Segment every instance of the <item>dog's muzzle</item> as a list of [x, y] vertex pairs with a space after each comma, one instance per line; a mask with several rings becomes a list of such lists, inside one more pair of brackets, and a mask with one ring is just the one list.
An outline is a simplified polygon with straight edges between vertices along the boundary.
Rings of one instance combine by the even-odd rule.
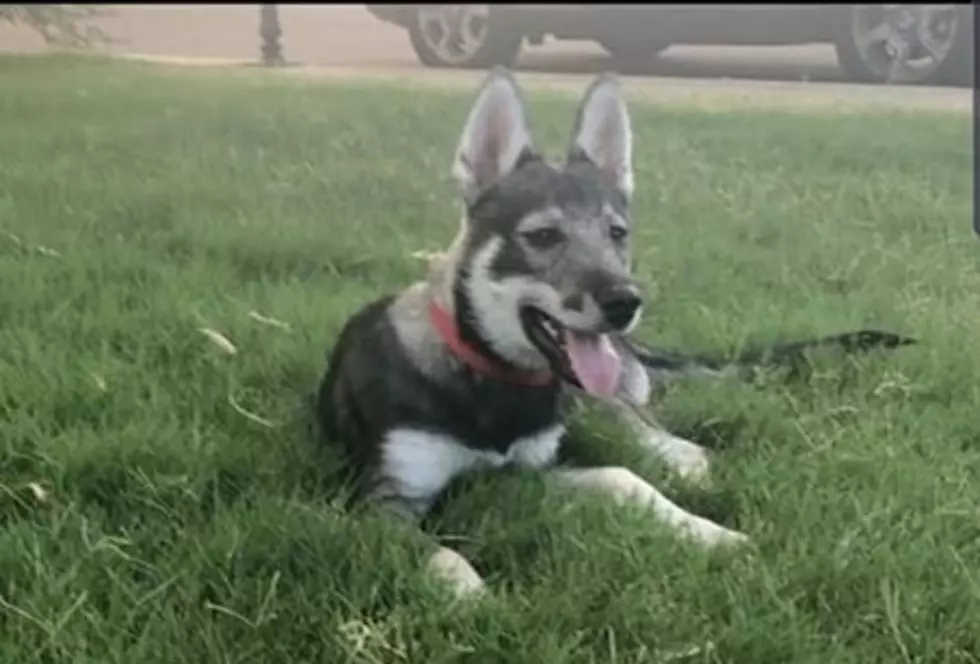
[[594, 294], [594, 298], [599, 308], [604, 321], [609, 327], [618, 332], [626, 330], [634, 321], [643, 305], [643, 301], [637, 288], [630, 284], [621, 284], [604, 289]]
[[591, 332], [567, 328], [556, 319], [539, 309], [529, 306], [521, 308], [521, 321], [526, 336], [545, 358], [554, 372], [565, 381], [592, 394], [607, 396], [612, 395], [618, 386], [622, 362], [611, 340], [610, 334], [602, 332]]

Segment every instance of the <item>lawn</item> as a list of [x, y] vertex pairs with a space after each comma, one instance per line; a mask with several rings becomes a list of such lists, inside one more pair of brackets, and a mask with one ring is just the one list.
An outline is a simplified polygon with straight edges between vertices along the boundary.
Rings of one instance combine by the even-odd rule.
[[[638, 266], [653, 302], [639, 336], [650, 342], [700, 351], [872, 325], [914, 335], [922, 345], [852, 361], [830, 354], [817, 357], [810, 382], [686, 382], [671, 390], [655, 409], [670, 429], [718, 447], [710, 490], [688, 488], [630, 446], [598, 408], [575, 427], [568, 454], [572, 461], [627, 462], [686, 506], [751, 534], [755, 546], [737, 553], [700, 553], [642, 514], [562, 490], [536, 476], [504, 473], [473, 478], [460, 486], [430, 529], [468, 555], [492, 589], [478, 604], [454, 605], [417, 568], [427, 540], [377, 514], [355, 518], [342, 512], [344, 466], [311, 436], [305, 402], [323, 371], [326, 351], [345, 319], [370, 298], [404, 286], [423, 273], [414, 251], [445, 247], [459, 223], [449, 161], [474, 91], [433, 91], [291, 78], [244, 70], [233, 75], [59, 58], [0, 60], [0, 661], [21, 663], [286, 662], [703, 662], [841, 664], [980, 661], [980, 352], [980, 271], [971, 221], [970, 118], [964, 114], [771, 112], [632, 105], [636, 145]], [[562, 153], [576, 99], [553, 92], [528, 95], [536, 139], [552, 156]], [[233, 355], [200, 330], [220, 331], [238, 350]]]

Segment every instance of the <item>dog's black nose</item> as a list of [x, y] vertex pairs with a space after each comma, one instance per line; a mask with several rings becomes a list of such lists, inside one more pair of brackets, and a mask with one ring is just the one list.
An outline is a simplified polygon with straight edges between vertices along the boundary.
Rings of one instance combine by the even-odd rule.
[[605, 320], [609, 325], [617, 330], [623, 330], [632, 322], [643, 302], [636, 288], [632, 284], [605, 289], [596, 295], [596, 300]]

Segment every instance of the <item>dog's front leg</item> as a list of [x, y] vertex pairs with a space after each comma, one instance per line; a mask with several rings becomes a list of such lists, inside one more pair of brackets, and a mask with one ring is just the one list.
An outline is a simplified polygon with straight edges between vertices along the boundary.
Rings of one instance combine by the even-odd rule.
[[709, 457], [707, 450], [696, 444], [671, 434], [661, 427], [657, 427], [641, 418], [634, 409], [644, 408], [654, 392], [650, 374], [636, 359], [629, 345], [620, 340], [620, 351], [624, 359], [622, 375], [616, 398], [609, 401], [619, 419], [628, 426], [635, 440], [644, 447], [656, 454], [675, 472], [688, 480], [703, 484], [708, 483]]
[[709, 478], [709, 452], [699, 445], [671, 434], [664, 429], [653, 427], [638, 416], [627, 404], [615, 404], [614, 406], [619, 417], [629, 428], [635, 440], [645, 448], [650, 450], [662, 459], [671, 470], [688, 480], [702, 485], [707, 483]]
[[662, 520], [674, 530], [707, 547], [737, 544], [747, 541], [747, 537], [743, 534], [723, 527], [707, 519], [691, 514], [671, 501], [648, 482], [625, 467], [599, 467], [583, 469], [559, 469], [553, 472], [563, 481], [574, 486], [600, 491], [608, 495], [621, 504], [632, 504], [650, 509], [656, 517]]

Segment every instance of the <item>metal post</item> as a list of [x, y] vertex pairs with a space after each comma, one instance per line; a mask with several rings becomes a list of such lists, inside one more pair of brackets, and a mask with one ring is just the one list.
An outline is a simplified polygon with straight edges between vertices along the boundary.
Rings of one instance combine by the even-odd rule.
[[286, 64], [280, 40], [282, 33], [279, 17], [278, 4], [262, 4], [260, 8], [260, 22], [259, 33], [262, 40], [261, 51], [261, 63], [266, 66], [280, 66]]

